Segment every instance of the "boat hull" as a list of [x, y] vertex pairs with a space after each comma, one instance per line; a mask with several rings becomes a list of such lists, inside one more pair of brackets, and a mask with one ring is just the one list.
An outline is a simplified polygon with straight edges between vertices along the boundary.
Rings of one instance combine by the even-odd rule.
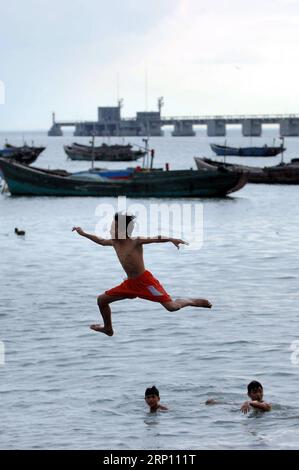
[[26, 149], [21, 149], [10, 147], [8, 147], [4, 149], [0, 149], [0, 158], [5, 158], [17, 161], [18, 162], [23, 163], [28, 165], [32, 163], [37, 159], [40, 152], [39, 153], [32, 150]]
[[114, 161], [118, 162], [127, 161], [135, 161], [140, 158], [144, 154], [142, 152], [129, 150], [128, 151], [110, 150], [112, 149], [106, 151], [97, 149], [94, 150], [94, 156], [92, 153], [92, 149], [84, 146], [74, 145], [72, 146], [64, 146], [65, 152], [71, 160], [90, 161], [93, 159], [96, 161]]
[[299, 185], [299, 163], [291, 163], [262, 168], [256, 167], [252, 167], [241, 165], [230, 164], [214, 161], [206, 158], [202, 159], [195, 157], [195, 159], [198, 170], [203, 171], [206, 163], [209, 166], [214, 166], [215, 169], [226, 169], [232, 171], [242, 171], [247, 173], [248, 181], [249, 183], [262, 184], [271, 184], [294, 185]]
[[230, 156], [253, 157], [271, 157], [275, 156], [279, 154], [286, 149], [282, 147], [270, 147], [266, 146], [262, 147], [249, 147], [237, 148], [212, 144], [210, 144], [211, 148], [217, 155], [222, 156]]
[[10, 149], [21, 152], [29, 152], [38, 157], [46, 148], [47, 147], [38, 147], [23, 145], [25, 146], [15, 146], [8, 143], [6, 143], [5, 146], [8, 149]]
[[109, 197], [125, 196], [135, 198], [160, 197], [222, 197], [239, 189], [246, 184], [246, 178], [241, 172], [229, 172], [225, 173], [212, 171], [202, 174], [195, 170], [161, 171], [146, 171], [136, 172], [129, 180], [110, 180], [104, 182], [73, 178], [72, 176], [65, 177], [45, 170], [29, 167], [13, 162], [8, 162], [4, 159], [0, 159], [0, 168], [3, 172], [9, 191], [13, 195], [48, 196], [86, 196]]

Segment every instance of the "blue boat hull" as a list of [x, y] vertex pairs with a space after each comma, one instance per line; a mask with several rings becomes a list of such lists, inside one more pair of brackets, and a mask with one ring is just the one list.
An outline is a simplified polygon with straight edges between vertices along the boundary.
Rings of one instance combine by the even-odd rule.
[[217, 155], [222, 156], [231, 156], [254, 157], [272, 157], [277, 155], [286, 149], [282, 147], [270, 147], [266, 146], [260, 147], [249, 147], [237, 148], [225, 146], [214, 144], [210, 144], [211, 148]]

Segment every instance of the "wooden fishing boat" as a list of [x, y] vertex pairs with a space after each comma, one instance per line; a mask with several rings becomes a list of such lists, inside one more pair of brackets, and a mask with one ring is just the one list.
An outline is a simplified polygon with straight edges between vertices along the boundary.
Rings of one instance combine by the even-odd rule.
[[8, 149], [12, 149], [15, 151], [26, 152], [30, 152], [37, 155], [37, 157], [47, 148], [42, 146], [41, 147], [31, 146], [27, 146], [29, 145], [25, 144], [22, 146], [15, 146], [11, 144], [7, 143], [6, 142], [5, 147]]
[[202, 172], [207, 171], [215, 171], [219, 170], [240, 171], [247, 173], [249, 183], [276, 184], [286, 184], [295, 185], [299, 184], [299, 159], [294, 159], [289, 163], [281, 163], [275, 166], [261, 168], [235, 164], [230, 164], [222, 162], [217, 162], [207, 158], [203, 158], [195, 157], [195, 161], [198, 169]]
[[65, 172], [62, 174], [54, 171], [31, 167], [0, 158], [0, 168], [3, 174], [9, 190], [12, 195], [53, 196], [107, 196], [115, 197], [120, 196], [135, 197], [176, 197], [221, 197], [238, 190], [246, 184], [247, 178], [243, 172], [237, 171], [223, 171], [200, 172], [194, 170], [174, 170], [170, 171], [160, 170], [143, 170], [135, 171], [129, 179], [123, 179], [103, 178], [100, 174], [98, 179], [80, 176]]
[[28, 165], [34, 162], [45, 148], [46, 147], [31, 147], [26, 145], [19, 147], [8, 144], [5, 144], [5, 148], [0, 150], [0, 157], [3, 158], [12, 159], [21, 163], [28, 164]]
[[231, 147], [224, 145], [210, 144], [211, 148], [217, 155], [222, 156], [230, 156], [253, 157], [272, 157], [277, 155], [286, 150], [283, 146], [268, 146], [266, 145], [262, 147], [241, 147], [237, 148], [235, 147]]
[[133, 150], [132, 145], [117, 145], [119, 144], [112, 145], [108, 145], [104, 143], [100, 146], [90, 146], [74, 143], [69, 146], [65, 145], [64, 149], [69, 158], [73, 160], [81, 160], [90, 161], [94, 159], [96, 161], [134, 161], [145, 155], [145, 152], [141, 150]]

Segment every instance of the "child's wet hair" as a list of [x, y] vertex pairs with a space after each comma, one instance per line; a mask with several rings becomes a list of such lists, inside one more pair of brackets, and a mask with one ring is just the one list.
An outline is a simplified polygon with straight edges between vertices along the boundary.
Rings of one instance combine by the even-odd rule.
[[253, 381], [248, 384], [247, 389], [248, 393], [251, 393], [251, 391], [256, 390], [260, 388], [263, 390], [263, 388], [260, 382], [256, 381]]
[[145, 397], [147, 396], [154, 395], [158, 397], [159, 397], [159, 390], [154, 386], [150, 387], [145, 390]]
[[[114, 218], [115, 222], [119, 223], [119, 222], [124, 224], [126, 228], [126, 234], [128, 237], [128, 233], [131, 234], [136, 216], [131, 214], [119, 212], [117, 212], [116, 214], [115, 212]], [[130, 227], [129, 226], [131, 224], [132, 224]], [[128, 228], [128, 226], [129, 227], [129, 231]]]

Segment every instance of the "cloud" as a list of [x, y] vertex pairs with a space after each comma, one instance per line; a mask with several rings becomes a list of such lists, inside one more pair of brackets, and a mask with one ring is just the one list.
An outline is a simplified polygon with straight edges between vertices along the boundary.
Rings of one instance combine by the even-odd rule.
[[[3, 46], [1, 79], [6, 83], [6, 122], [26, 121], [27, 125], [48, 126], [53, 108], [57, 113], [57, 119], [96, 119], [96, 106], [116, 104], [117, 97], [124, 98], [124, 116], [134, 116], [137, 110], [145, 110], [148, 95], [149, 108], [156, 109], [158, 96], [165, 96], [164, 114], [187, 115], [258, 112], [297, 112], [299, 101], [297, 89], [299, 66], [297, 47], [299, 37], [299, 2], [288, 0], [253, 0], [249, 3], [238, 0], [212, 0], [208, 2], [201, 0], [132, 0], [107, 2], [91, 0], [87, 3], [82, 0], [65, 1], [29, 0], [25, 2], [12, 0], [4, 5], [2, 12], [1, 42]], [[117, 77], [119, 77], [119, 96], [117, 92]], [[148, 85], [146, 90], [146, 73]]]
[[165, 112], [191, 114], [245, 112], [294, 112], [298, 106], [296, 79], [299, 71], [297, 46], [298, 40], [299, 22], [298, 18], [299, 8], [294, 2], [289, 2], [289, 12], [285, 7], [284, 2], [263, 1], [246, 3], [238, 1], [223, 2], [212, 0], [207, 7], [204, 1], [182, 0], [177, 5], [176, 9], [154, 28], [143, 36], [142, 41], [133, 49], [129, 43], [122, 51], [122, 55], [113, 66], [120, 68], [123, 74], [140, 94], [142, 87], [138, 82], [143, 81], [144, 69], [148, 69], [150, 93], [154, 103], [154, 96], [164, 95], [166, 99]]

